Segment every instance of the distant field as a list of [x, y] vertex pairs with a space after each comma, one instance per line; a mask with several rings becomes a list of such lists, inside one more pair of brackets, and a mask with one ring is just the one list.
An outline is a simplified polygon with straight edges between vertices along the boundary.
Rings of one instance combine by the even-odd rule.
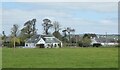
[[3, 68], [117, 68], [118, 66], [118, 48], [59, 48], [41, 49], [37, 48], [33, 49], [28, 49], [16, 48], [15, 53], [13, 53], [13, 49], [11, 48], [3, 48]]

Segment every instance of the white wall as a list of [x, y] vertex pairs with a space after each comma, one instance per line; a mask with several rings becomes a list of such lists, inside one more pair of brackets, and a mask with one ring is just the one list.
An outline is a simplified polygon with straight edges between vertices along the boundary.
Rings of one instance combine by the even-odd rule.
[[45, 44], [45, 42], [42, 38], [35, 44]]
[[[46, 43], [45, 44], [45, 48], [51, 48], [51, 46], [52, 44], [52, 48], [56, 48], [57, 48], [61, 47], [57, 45], [60, 43]], [[50, 46], [47, 45], [49, 44]], [[56, 44], [56, 47], [55, 46], [55, 44]], [[61, 45], [62, 48], [62, 43]]]
[[25, 43], [25, 48], [35, 48], [35, 44], [33, 43]]
[[103, 46], [108, 45], [118, 45], [118, 43], [101, 43]]

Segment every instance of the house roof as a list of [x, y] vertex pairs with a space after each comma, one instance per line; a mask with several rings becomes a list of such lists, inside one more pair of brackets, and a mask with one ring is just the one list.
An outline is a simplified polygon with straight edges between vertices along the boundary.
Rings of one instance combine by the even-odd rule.
[[107, 43], [118, 42], [116, 40], [108, 38], [101, 37], [99, 38], [96, 37], [95, 40], [98, 42], [102, 43], [106, 43], [107, 41]]
[[42, 39], [44, 37], [53, 37], [53, 35], [51, 34], [47, 34], [49, 35], [41, 35]]
[[[120, 35], [116, 34], [109, 34], [108, 33], [107, 38], [114, 39], [118, 39], [119, 36], [120, 38]], [[106, 37], [106, 35], [97, 35], [100, 37]]]
[[57, 39], [55, 38], [49, 39], [51, 38], [46, 38], [45, 41], [47, 43], [59, 43], [61, 42]]
[[40, 39], [41, 38], [40, 35], [35, 35], [33, 36], [26, 41], [26, 43], [37, 43]]
[[45, 42], [46, 43], [60, 43], [61, 41], [56, 38], [52, 35], [48, 34], [50, 35], [35, 35], [30, 38], [25, 42], [28, 43], [36, 43], [42, 38]]

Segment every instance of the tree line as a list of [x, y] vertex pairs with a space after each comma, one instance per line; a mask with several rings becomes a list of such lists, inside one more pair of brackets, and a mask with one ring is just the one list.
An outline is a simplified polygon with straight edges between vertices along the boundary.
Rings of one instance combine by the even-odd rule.
[[[46, 35], [52, 34], [53, 35], [57, 38], [62, 41], [64, 46], [75, 46], [86, 47], [90, 46], [91, 42], [91, 37], [97, 37], [97, 35], [95, 34], [84, 34], [84, 35], [80, 41], [79, 38], [81, 36], [77, 35], [74, 34], [75, 30], [74, 28], [69, 27], [61, 28], [61, 24], [57, 21], [53, 21], [53, 22], [49, 19], [43, 19], [43, 23], [41, 25], [43, 28], [43, 34]], [[10, 47], [14, 47], [15, 48], [17, 46], [24, 46], [26, 41], [33, 36], [38, 34], [37, 30], [39, 29], [36, 28], [36, 24], [37, 20], [35, 19], [31, 19], [33, 20], [29, 20], [25, 22], [22, 29], [20, 29], [18, 24], [13, 24], [13, 25], [10, 31], [10, 35], [8, 36], [6, 36], [5, 31], [2, 31], [2, 38], [1, 36], [2, 42], [2, 46]], [[48, 30], [52, 29], [54, 30], [53, 33], [52, 33]], [[119, 40], [118, 41], [119, 43]]]
[[[2, 45], [5, 46], [9, 47], [13, 47], [15, 48], [17, 46], [24, 46], [26, 40], [30, 38], [34, 35], [35, 35], [39, 34], [37, 32], [38, 28], [37, 30], [36, 25], [37, 20], [35, 19], [31, 19], [33, 20], [29, 20], [25, 22], [22, 29], [20, 29], [18, 24], [14, 24], [11, 29], [11, 33], [10, 31], [11, 34], [8, 36], [7, 37], [4, 30], [2, 33], [2, 41], [3, 41]], [[44, 30], [43, 34], [47, 35], [51, 34], [55, 36], [57, 38], [63, 42], [64, 45], [65, 43], [65, 46], [70, 45], [74, 44], [73, 43], [77, 46], [81, 46], [81, 43], [90, 44], [91, 40], [90, 41], [90, 37], [85, 35], [82, 40], [83, 41], [76, 41], [75, 35], [73, 34], [71, 34], [75, 32], [75, 29], [70, 27], [65, 27], [67, 28], [62, 29], [60, 23], [57, 21], [53, 21], [53, 22], [49, 19], [43, 19], [42, 28], [43, 26], [43, 32]], [[49, 31], [52, 27], [54, 29], [53, 33], [49, 33], [51, 32]]]

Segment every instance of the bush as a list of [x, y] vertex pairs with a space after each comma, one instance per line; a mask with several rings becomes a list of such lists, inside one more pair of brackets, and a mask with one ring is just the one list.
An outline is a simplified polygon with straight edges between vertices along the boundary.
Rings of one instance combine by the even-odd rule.
[[120, 47], [120, 43], [119, 45], [115, 45], [115, 47]]
[[77, 44], [79, 47], [82, 47], [83, 45], [82, 41], [78, 41]]
[[78, 46], [83, 47], [87, 47], [91, 46], [91, 39], [88, 37], [83, 38], [82, 40], [78, 42]]
[[93, 43], [93, 47], [98, 47], [103, 46], [99, 43], [95, 43], [94, 45]]

